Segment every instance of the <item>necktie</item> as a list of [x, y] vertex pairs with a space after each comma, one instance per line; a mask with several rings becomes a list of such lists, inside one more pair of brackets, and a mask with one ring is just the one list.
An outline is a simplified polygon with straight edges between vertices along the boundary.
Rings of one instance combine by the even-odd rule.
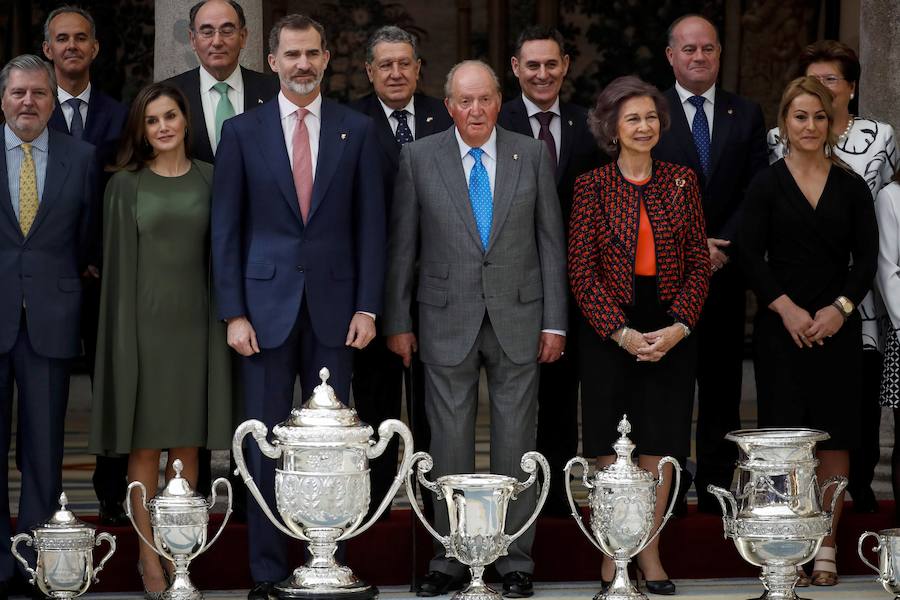
[[413, 135], [410, 129], [407, 121], [407, 117], [409, 113], [405, 110], [400, 110], [392, 112], [392, 116], [398, 121], [398, 126], [395, 134], [395, 138], [398, 144], [402, 145], [414, 141]]
[[38, 197], [35, 166], [31, 151], [33, 146], [29, 143], [23, 143], [21, 146], [24, 156], [19, 173], [19, 221], [22, 232], [27, 236], [36, 216], [38, 205]]
[[233, 106], [228, 97], [227, 93], [230, 88], [230, 84], [223, 82], [218, 82], [212, 87], [219, 95], [219, 100], [216, 106], [215, 115], [215, 123], [216, 143], [218, 144], [221, 134], [222, 126], [225, 120], [235, 116], [235, 111]]
[[487, 251], [492, 222], [492, 195], [487, 171], [481, 160], [484, 151], [480, 148], [471, 148], [468, 154], [473, 157], [474, 162], [469, 181], [469, 196], [482, 244], [483, 250]]
[[297, 119], [292, 142], [292, 166], [293, 178], [298, 198], [300, 213], [304, 224], [307, 223], [310, 209], [313, 183], [312, 161], [308, 130], [304, 120], [309, 111], [303, 107], [296, 110]]
[[72, 97], [64, 102], [73, 109], [73, 114], [70, 125], [70, 134], [77, 139], [82, 139], [84, 131], [84, 125], [80, 109], [82, 101], [81, 99]]
[[558, 160], [555, 140], [549, 128], [550, 123], [555, 115], [551, 112], [538, 112], [533, 116], [538, 120], [540, 127], [537, 139], [544, 141], [546, 145], [553, 162], [555, 168], [558, 164]]
[[692, 133], [700, 161], [704, 176], [708, 177], [710, 165], [710, 140], [709, 125], [704, 108], [705, 98], [694, 95], [687, 100], [696, 108], [695, 113], [692, 123]]

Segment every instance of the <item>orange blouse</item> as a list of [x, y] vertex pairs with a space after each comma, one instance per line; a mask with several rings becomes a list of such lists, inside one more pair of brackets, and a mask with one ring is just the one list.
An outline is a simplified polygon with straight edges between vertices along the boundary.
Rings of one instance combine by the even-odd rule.
[[[644, 201], [640, 200], [640, 212], [635, 261], [635, 275], [642, 276], [656, 276], [657, 272], [655, 246], [652, 227], [646, 208]], [[638, 186], [641, 186], [649, 182], [650, 177], [640, 181], [636, 181], [626, 178], [631, 183]]]

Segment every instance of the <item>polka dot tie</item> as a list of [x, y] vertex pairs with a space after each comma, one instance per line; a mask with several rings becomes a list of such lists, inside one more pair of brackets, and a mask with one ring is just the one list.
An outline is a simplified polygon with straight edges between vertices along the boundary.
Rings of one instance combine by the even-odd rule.
[[483, 250], [487, 251], [492, 222], [492, 196], [487, 171], [481, 160], [484, 151], [480, 148], [471, 148], [468, 154], [473, 157], [474, 162], [469, 181], [469, 196], [482, 244]]
[[19, 221], [22, 232], [27, 236], [34, 221], [38, 207], [38, 197], [35, 168], [31, 151], [32, 145], [24, 142], [21, 146], [24, 156], [19, 173]]
[[405, 110], [401, 110], [392, 112], [392, 116], [398, 121], [398, 126], [395, 134], [395, 138], [398, 144], [402, 145], [414, 141], [413, 135], [409, 127], [407, 120], [408, 112]]
[[709, 177], [710, 161], [710, 139], [709, 126], [704, 107], [705, 97], [695, 95], [689, 98], [688, 102], [694, 106], [696, 110], [692, 123], [692, 132], [695, 144], [700, 160], [702, 170], [705, 177]]

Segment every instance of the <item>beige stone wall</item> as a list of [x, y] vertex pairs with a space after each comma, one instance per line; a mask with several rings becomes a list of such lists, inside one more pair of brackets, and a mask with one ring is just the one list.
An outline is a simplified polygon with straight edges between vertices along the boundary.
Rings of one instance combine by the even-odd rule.
[[887, 122], [896, 129], [900, 128], [900, 2], [896, 0], [861, 0], [860, 15], [860, 56], [862, 64], [862, 72], [860, 84], [860, 113], [866, 116]]

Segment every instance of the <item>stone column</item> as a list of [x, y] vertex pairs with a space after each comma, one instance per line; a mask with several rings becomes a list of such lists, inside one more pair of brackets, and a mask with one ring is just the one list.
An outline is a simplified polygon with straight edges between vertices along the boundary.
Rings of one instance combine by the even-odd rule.
[[[181, 0], [155, 0], [154, 81], [159, 81], [195, 67], [199, 64], [189, 42], [189, 8], [194, 3]], [[246, 46], [242, 52], [240, 61], [243, 66], [259, 71], [263, 71], [264, 59], [264, 39], [267, 35], [262, 31], [263, 25], [262, 0], [238, 0], [243, 8], [247, 22], [248, 36]]]
[[900, 71], [896, 60], [900, 55], [900, 3], [895, 0], [860, 0], [860, 33], [859, 37], [862, 72], [860, 84], [860, 113], [864, 116], [889, 123], [897, 130], [900, 126]]

